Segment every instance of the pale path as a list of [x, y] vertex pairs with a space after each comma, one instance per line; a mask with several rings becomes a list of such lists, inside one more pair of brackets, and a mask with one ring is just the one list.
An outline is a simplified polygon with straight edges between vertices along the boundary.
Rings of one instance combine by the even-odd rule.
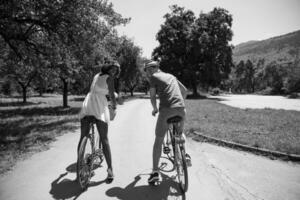
[[233, 95], [229, 95], [211, 96], [211, 98], [218, 98], [222, 100], [218, 102], [234, 107], [242, 108], [243, 109], [247, 108], [256, 109], [262, 109], [267, 108], [276, 109], [293, 110], [300, 111], [300, 99], [290, 99], [286, 97], [282, 96], [255, 95], [249, 94], [251, 95], [240, 95], [237, 94]]
[[[51, 146], [50, 150], [36, 154], [25, 161], [19, 162], [13, 170], [0, 178], [0, 200], [35, 200], [68, 199], [104, 200], [108, 199], [139, 200], [185, 199], [190, 200], [241, 200], [245, 199], [286, 200], [300, 200], [300, 165], [278, 161], [274, 161], [261, 157], [208, 144], [188, 140], [188, 150], [193, 160], [193, 166], [189, 168], [190, 186], [185, 197], [180, 194], [178, 187], [172, 178], [172, 174], [163, 175], [163, 181], [159, 187], [150, 187], [147, 183], [148, 174], [151, 170], [152, 155], [152, 146], [154, 139], [155, 118], [151, 116], [151, 109], [149, 101], [141, 99], [127, 102], [124, 106], [120, 106], [115, 121], [111, 123], [109, 134], [112, 149], [113, 163], [115, 174], [115, 181], [109, 185], [102, 181], [106, 176], [106, 167], [95, 170], [96, 174], [92, 179], [93, 183], [85, 192], [81, 193], [77, 183], [73, 181], [75, 177], [74, 168], [76, 157], [76, 149], [79, 136], [79, 130], [60, 137]], [[140, 174], [140, 179], [134, 179]]]

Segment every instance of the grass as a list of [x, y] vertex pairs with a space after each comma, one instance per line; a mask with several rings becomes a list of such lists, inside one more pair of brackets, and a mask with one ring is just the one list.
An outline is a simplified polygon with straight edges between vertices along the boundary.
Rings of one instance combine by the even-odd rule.
[[47, 95], [43, 97], [32, 97], [28, 98], [28, 103], [24, 104], [17, 98], [1, 98], [0, 103], [0, 174], [1, 174], [10, 169], [18, 160], [34, 153], [48, 148], [48, 144], [53, 141], [58, 136], [71, 131], [74, 131], [79, 128], [79, 119], [77, 114], [79, 113], [81, 104], [82, 97], [78, 96], [69, 96], [69, 108], [62, 108], [62, 95]]
[[187, 115], [186, 129], [191, 131], [195, 130], [205, 135], [255, 147], [264, 148], [279, 151], [286, 153], [300, 154], [300, 112], [294, 111], [267, 109], [241, 109], [232, 107], [218, 103], [218, 100], [214, 99], [204, 99], [200, 100], [186, 100], [188, 114]]

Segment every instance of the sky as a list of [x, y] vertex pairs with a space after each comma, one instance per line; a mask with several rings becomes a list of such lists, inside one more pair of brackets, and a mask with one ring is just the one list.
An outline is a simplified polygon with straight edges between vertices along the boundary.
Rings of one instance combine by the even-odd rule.
[[231, 43], [235, 45], [252, 40], [262, 40], [281, 35], [298, 30], [300, 30], [300, 0], [110, 0], [113, 4], [115, 11], [119, 13], [124, 17], [131, 17], [131, 22], [125, 26], [116, 27], [120, 35], [126, 35], [130, 38], [133, 39], [136, 45], [141, 47], [143, 52], [143, 56], [151, 59], [151, 54], [154, 48], [158, 46], [158, 43], [155, 38], [157, 33], [164, 22], [163, 16], [171, 11], [170, 10], [169, 6], [176, 4], [185, 8], [193, 11], [197, 18], [201, 12], [208, 13], [215, 7], [226, 8], [233, 17], [233, 23], [232, 28], [234, 35]]

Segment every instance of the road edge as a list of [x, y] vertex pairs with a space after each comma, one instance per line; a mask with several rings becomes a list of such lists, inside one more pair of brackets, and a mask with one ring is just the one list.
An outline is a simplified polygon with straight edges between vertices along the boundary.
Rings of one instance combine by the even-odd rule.
[[191, 135], [195, 136], [192, 139], [196, 141], [206, 142], [216, 144], [221, 146], [225, 146], [230, 148], [237, 149], [249, 152], [251, 152], [258, 155], [262, 155], [270, 158], [271, 159], [275, 159], [275, 158], [286, 161], [300, 162], [300, 155], [294, 154], [289, 154], [277, 151], [273, 151], [266, 149], [254, 147], [249, 146], [233, 142], [228, 141], [205, 135], [196, 131], [193, 131], [188, 134], [189, 135], [193, 134]]

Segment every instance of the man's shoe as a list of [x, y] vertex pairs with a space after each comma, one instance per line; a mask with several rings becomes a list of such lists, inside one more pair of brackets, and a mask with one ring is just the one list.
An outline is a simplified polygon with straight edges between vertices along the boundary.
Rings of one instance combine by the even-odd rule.
[[149, 184], [153, 184], [159, 181], [159, 173], [157, 172], [153, 172], [152, 174], [151, 172], [149, 179], [148, 177], [148, 182]]

